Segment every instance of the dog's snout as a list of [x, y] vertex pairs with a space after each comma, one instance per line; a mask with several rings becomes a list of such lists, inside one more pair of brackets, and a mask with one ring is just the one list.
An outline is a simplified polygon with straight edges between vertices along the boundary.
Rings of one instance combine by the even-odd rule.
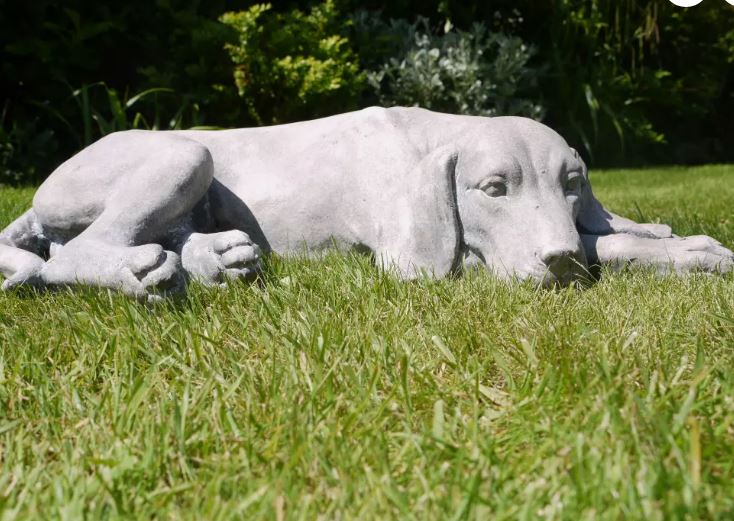
[[545, 266], [545, 271], [541, 278], [541, 282], [544, 286], [567, 285], [580, 276], [584, 270], [586, 263], [582, 261], [580, 247], [576, 248], [564, 245], [560, 247], [548, 247], [540, 251], [537, 255], [539, 259]]
[[545, 248], [540, 255], [540, 259], [546, 266], [551, 267], [557, 266], [561, 264], [567, 264], [578, 256], [578, 252], [576, 249], [568, 248]]

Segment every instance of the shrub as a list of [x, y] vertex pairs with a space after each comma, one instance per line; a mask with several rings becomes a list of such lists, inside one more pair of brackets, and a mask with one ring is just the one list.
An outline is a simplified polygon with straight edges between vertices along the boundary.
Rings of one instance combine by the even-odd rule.
[[[469, 31], [455, 30], [448, 21], [440, 35], [432, 32], [426, 19], [420, 17], [415, 24], [393, 21], [382, 27], [382, 39], [391, 34], [396, 47], [395, 54], [384, 63], [368, 73], [368, 80], [382, 105], [397, 105], [418, 106], [446, 112], [486, 116], [505, 115], [520, 115], [541, 119], [543, 114], [543, 106], [525, 96], [535, 85], [539, 70], [528, 64], [535, 50], [526, 45], [520, 38], [489, 32], [483, 24], [475, 23]], [[364, 27], [364, 18], [360, 22]]]
[[273, 12], [271, 4], [259, 4], [243, 11], [226, 13], [219, 19], [237, 32], [237, 42], [225, 46], [234, 65], [234, 81], [252, 119], [259, 124], [279, 123], [331, 114], [356, 107], [359, 94], [364, 85], [364, 75], [360, 71], [357, 59], [346, 37], [340, 34], [337, 10], [332, 0], [326, 0], [305, 13], [297, 9], [283, 12]]
[[[91, 140], [113, 129], [133, 126], [154, 128], [185, 127], [204, 124], [238, 125], [244, 117], [237, 110], [237, 92], [231, 81], [231, 64], [223, 46], [233, 35], [230, 28], [218, 22], [217, 18], [224, 10], [225, 1], [179, 2], [135, 0], [112, 2], [34, 0], [30, 2], [5, 2], [0, 20], [0, 109], [4, 110], [0, 133], [0, 182], [39, 183], [60, 163]], [[124, 106], [138, 93], [162, 88], [169, 89], [137, 99], [133, 107]], [[83, 90], [89, 96], [86, 108], [80, 106]], [[129, 119], [129, 124], [122, 124], [122, 115]]]

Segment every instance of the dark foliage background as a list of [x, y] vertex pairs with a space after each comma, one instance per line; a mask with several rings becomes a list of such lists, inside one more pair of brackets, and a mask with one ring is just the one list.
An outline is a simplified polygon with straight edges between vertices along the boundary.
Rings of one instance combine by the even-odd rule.
[[389, 3], [370, 0], [273, 1], [270, 9], [257, 9], [255, 1], [131, 0], [124, 2], [0, 0], [0, 182], [37, 183], [63, 159], [106, 133], [127, 128], [228, 127], [275, 123], [326, 115], [379, 102], [429, 105], [435, 109], [479, 113], [519, 113], [539, 118], [557, 130], [595, 166], [664, 163], [726, 162], [734, 160], [734, 8], [723, 1], [707, 0], [695, 8], [681, 9], [664, 0], [395, 0]]

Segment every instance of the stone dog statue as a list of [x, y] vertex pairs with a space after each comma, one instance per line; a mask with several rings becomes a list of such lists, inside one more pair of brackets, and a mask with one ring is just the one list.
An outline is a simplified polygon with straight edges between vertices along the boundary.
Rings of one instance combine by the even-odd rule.
[[0, 271], [5, 277], [4, 290], [22, 284], [46, 286], [82, 284], [119, 289], [128, 294], [143, 297], [182, 288], [188, 277], [212, 284], [250, 275], [258, 269], [261, 252], [288, 253], [332, 247], [372, 252], [376, 261], [408, 279], [422, 273], [438, 277], [479, 262], [500, 276], [530, 278], [544, 285], [567, 284], [585, 274], [589, 263], [651, 264], [660, 270], [726, 272], [734, 268], [734, 254], [708, 236], [678, 237], [665, 225], [636, 223], [606, 211], [593, 195], [585, 166], [577, 154], [555, 131], [533, 120], [516, 117], [487, 118], [442, 114], [416, 108], [369, 109], [306, 122], [261, 128], [216, 131], [125, 131], [106, 136], [62, 164], [35, 193], [33, 207], [0, 234]]

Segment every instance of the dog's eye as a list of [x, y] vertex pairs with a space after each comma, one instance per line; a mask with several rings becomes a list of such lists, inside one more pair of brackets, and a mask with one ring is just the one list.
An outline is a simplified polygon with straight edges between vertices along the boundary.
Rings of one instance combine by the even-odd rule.
[[578, 194], [582, 187], [583, 183], [583, 177], [579, 174], [573, 174], [568, 177], [566, 182], [565, 191], [570, 194]]
[[486, 194], [491, 197], [501, 197], [507, 195], [507, 187], [505, 181], [497, 179], [493, 179], [485, 182], [480, 185], [479, 188], [481, 190]]

